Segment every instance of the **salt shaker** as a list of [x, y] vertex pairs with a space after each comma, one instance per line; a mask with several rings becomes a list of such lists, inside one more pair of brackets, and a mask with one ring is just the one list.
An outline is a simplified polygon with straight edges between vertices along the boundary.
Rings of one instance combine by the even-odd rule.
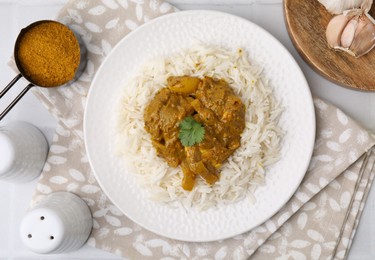
[[0, 180], [16, 182], [26, 182], [36, 178], [41, 172], [46, 160], [48, 151], [48, 144], [44, 136], [39, 129], [29, 123], [23, 122], [12, 122], [5, 126], [0, 127]]
[[86, 203], [76, 195], [68, 192], [55, 192], [50, 194], [46, 197], [26, 214], [21, 222], [20, 231], [21, 238], [24, 244], [33, 252], [44, 254], [54, 254], [70, 252], [79, 249], [87, 240], [91, 232], [93, 222], [91, 213]]

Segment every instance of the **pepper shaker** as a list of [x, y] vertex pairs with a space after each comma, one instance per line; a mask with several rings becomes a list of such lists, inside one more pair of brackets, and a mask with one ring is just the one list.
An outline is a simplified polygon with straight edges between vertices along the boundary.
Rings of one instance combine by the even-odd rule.
[[48, 144], [44, 136], [41, 131], [30, 123], [22, 122], [12, 122], [5, 126], [0, 127], [0, 180], [15, 182], [27, 182], [39, 176], [46, 161], [48, 150]]
[[93, 222], [91, 213], [86, 203], [77, 196], [72, 193], [66, 192], [55, 192], [50, 194], [46, 197], [26, 214], [21, 222], [20, 231], [21, 238], [24, 244], [33, 252], [44, 254], [53, 254], [70, 252], [79, 249], [87, 241], [92, 229]]

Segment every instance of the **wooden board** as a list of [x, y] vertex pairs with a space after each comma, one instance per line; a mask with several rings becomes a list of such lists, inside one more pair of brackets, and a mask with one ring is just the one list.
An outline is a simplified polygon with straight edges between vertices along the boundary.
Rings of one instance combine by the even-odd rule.
[[[330, 20], [333, 16], [325, 9], [325, 7], [316, 0], [300, 1], [302, 0], [284, 0], [283, 6], [284, 8], [284, 15], [288, 31], [293, 43], [301, 55], [316, 71], [329, 80], [342, 86], [358, 90], [369, 91], [375, 91], [375, 48], [366, 55], [359, 58], [355, 58], [344, 52], [335, 51], [329, 48], [326, 41], [325, 30]], [[375, 3], [369, 13], [375, 18]]]

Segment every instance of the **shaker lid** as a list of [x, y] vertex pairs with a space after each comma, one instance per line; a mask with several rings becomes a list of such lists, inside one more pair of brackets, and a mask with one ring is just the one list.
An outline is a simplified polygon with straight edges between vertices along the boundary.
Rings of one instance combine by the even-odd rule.
[[24, 217], [21, 222], [20, 229], [21, 240], [31, 251], [42, 254], [55, 253], [59, 251], [63, 251], [64, 247], [75, 241], [70, 241], [66, 239], [67, 236], [63, 218], [64, 217], [54, 210], [47, 208], [35, 208], [37, 209], [30, 210]]
[[14, 145], [12, 141], [9, 136], [4, 133], [0, 132], [0, 176], [7, 173], [12, 170], [12, 168], [16, 159], [16, 153]]

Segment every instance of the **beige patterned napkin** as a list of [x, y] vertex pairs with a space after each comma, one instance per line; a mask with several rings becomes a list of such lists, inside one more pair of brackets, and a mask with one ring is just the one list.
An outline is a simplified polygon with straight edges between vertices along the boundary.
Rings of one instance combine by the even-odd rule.
[[150, 19], [168, 12], [176, 11], [170, 4], [154, 0], [147, 1], [107, 0], [98, 1], [76, 0], [70, 2], [61, 10], [58, 19], [72, 28], [81, 35], [88, 49], [88, 61], [86, 70], [79, 80], [68, 87], [62, 87], [55, 89], [38, 89], [33, 92], [60, 122], [53, 140], [48, 158], [33, 198], [32, 204], [36, 203], [44, 196], [54, 191], [69, 191], [77, 194], [87, 202], [93, 214], [94, 220], [94, 229], [88, 241], [89, 245], [106, 250], [130, 259], [157, 259], [165, 257], [181, 259], [244, 259], [250, 256], [255, 259], [274, 259], [278, 258], [307, 259], [344, 258], [348, 252], [375, 173], [373, 169], [375, 156], [371, 149], [375, 141], [368, 133], [338, 109], [319, 99], [314, 100], [317, 118], [317, 134], [314, 152], [309, 169], [299, 189], [287, 204], [272, 218], [260, 226], [246, 233], [227, 240], [207, 243], [189, 243], [167, 239], [145, 230], [128, 219], [110, 202], [101, 190], [90, 169], [84, 149], [82, 125], [83, 113], [87, 93], [96, 70], [115, 44], [129, 32]]

